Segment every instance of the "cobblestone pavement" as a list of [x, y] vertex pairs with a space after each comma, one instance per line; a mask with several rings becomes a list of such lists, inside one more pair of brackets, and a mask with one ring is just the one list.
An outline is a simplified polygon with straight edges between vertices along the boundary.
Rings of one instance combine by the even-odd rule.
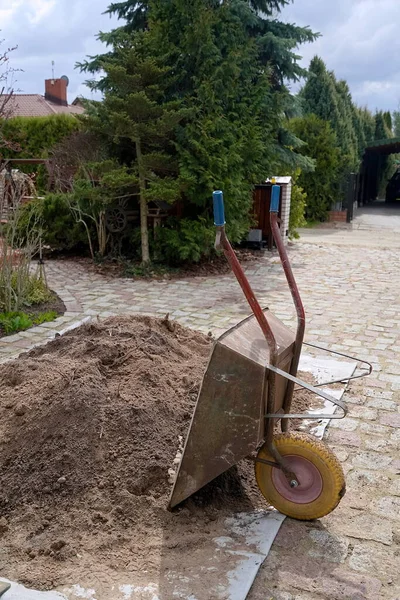
[[400, 202], [388, 204], [381, 200], [362, 208], [357, 211], [354, 221], [351, 225], [341, 224], [337, 227], [315, 228], [313, 229], [301, 230], [303, 240], [311, 243], [324, 244], [334, 244], [344, 246], [354, 246], [374, 248], [400, 248]]
[[[346, 395], [350, 410], [348, 418], [331, 424], [327, 441], [338, 454], [347, 475], [347, 494], [332, 515], [314, 523], [299, 523], [289, 519], [285, 521], [249, 595], [249, 600], [358, 600], [367, 599], [400, 600], [400, 459], [399, 454], [400, 432], [400, 281], [399, 248], [361, 246], [355, 230], [354, 245], [342, 247], [339, 233], [335, 243], [335, 231], [329, 236], [329, 243], [307, 243], [307, 236], [289, 249], [309, 320], [306, 337], [337, 350], [355, 354], [372, 362], [375, 370], [371, 378], [352, 383]], [[168, 312], [183, 324], [217, 334], [236, 323], [249, 312], [236, 282], [231, 276], [165, 281], [108, 280], [99, 275], [89, 274], [81, 267], [71, 262], [48, 262], [47, 269], [48, 282], [66, 302], [67, 312], [55, 322], [0, 340], [0, 360], [4, 361], [36, 343], [40, 343], [85, 316], [139, 313], [163, 315]], [[267, 305], [289, 325], [294, 325], [294, 313], [277, 255], [267, 254], [246, 270], [261, 303]]]

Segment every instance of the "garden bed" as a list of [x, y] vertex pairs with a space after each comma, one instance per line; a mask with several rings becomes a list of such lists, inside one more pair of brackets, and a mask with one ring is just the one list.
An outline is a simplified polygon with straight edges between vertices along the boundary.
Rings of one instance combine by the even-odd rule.
[[7, 336], [26, 330], [36, 325], [46, 322], [51, 322], [59, 316], [63, 315], [66, 309], [64, 303], [54, 292], [50, 291], [49, 296], [49, 300], [38, 304], [34, 304], [28, 307], [24, 307], [19, 311], [13, 311], [9, 313], [0, 312], [0, 339]]
[[[154, 262], [148, 267], [143, 267], [140, 262], [106, 259], [101, 262], [95, 262], [89, 257], [62, 255], [58, 256], [54, 255], [50, 258], [58, 260], [72, 260], [78, 264], [83, 265], [88, 271], [102, 274], [107, 277], [114, 278], [126, 277], [136, 279], [136, 278], [157, 279], [176, 279], [214, 276], [223, 275], [231, 273], [231, 269], [224, 255], [222, 254], [209, 259], [204, 258], [199, 263], [184, 263], [178, 267], [171, 267], [161, 263]], [[240, 248], [236, 248], [235, 251], [238, 258], [242, 265], [246, 266], [256, 261], [264, 255], [264, 251]]]

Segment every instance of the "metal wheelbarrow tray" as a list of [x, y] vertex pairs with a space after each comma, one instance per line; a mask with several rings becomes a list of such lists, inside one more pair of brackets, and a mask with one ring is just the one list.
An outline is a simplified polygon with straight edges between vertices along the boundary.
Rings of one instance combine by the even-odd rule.
[[[222, 245], [224, 252], [253, 311], [252, 315], [222, 335], [215, 343], [202, 383], [170, 501], [171, 508], [177, 505], [242, 459], [253, 455], [256, 479], [262, 493], [270, 503], [283, 513], [298, 519], [313, 519], [325, 515], [336, 507], [345, 491], [345, 482], [341, 465], [333, 453], [318, 439], [306, 434], [288, 431], [290, 418], [322, 419], [324, 415], [290, 414], [290, 407], [295, 383], [341, 407], [343, 414], [335, 414], [330, 418], [343, 418], [348, 410], [343, 402], [313, 386], [299, 380], [296, 376], [304, 336], [305, 316], [299, 293], [280, 234], [277, 218], [280, 188], [274, 185], [271, 206], [271, 227], [297, 311], [298, 325], [296, 334], [286, 327], [271, 311], [260, 307], [225, 234], [222, 192], [214, 193], [215, 220], [217, 227], [217, 245]], [[274, 422], [280, 418], [282, 434], [274, 435]]]

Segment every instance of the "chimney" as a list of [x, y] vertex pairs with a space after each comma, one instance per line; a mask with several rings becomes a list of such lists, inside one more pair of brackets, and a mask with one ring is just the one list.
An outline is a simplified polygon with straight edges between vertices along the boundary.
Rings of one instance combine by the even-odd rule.
[[45, 80], [45, 99], [55, 104], [64, 106], [68, 106], [67, 97], [67, 83], [66, 79], [61, 78], [59, 79], [51, 79]]

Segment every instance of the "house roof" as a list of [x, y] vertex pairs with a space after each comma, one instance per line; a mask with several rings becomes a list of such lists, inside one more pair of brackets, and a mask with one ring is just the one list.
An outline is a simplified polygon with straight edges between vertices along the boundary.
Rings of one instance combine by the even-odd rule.
[[36, 117], [47, 116], [57, 114], [82, 114], [86, 111], [80, 104], [64, 106], [45, 99], [45, 97], [39, 94], [15, 94], [7, 106], [10, 112], [10, 117]]

